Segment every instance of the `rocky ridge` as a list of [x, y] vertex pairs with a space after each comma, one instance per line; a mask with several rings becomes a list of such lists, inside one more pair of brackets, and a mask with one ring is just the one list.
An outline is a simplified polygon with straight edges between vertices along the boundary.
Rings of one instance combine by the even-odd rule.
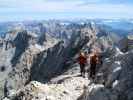
[[[45, 33], [47, 31], [42, 29], [43, 27], [41, 23], [41, 32], [43, 32], [42, 37], [46, 38], [41, 38], [30, 33], [26, 31], [17, 32], [12, 40], [4, 41], [5, 48], [2, 45], [1, 49], [3, 56], [0, 60], [0, 64], [9, 67], [3, 67], [8, 69], [8, 70], [1, 72], [0, 73], [5, 75], [1, 80], [1, 88], [0, 88], [2, 100], [132, 100], [132, 66], [133, 54], [132, 50], [125, 53], [121, 52], [118, 48], [114, 46], [106, 36], [104, 39], [98, 39], [96, 36], [96, 31], [95, 27], [92, 27], [91, 24], [87, 25], [78, 25], [72, 24], [69, 26], [73, 27], [72, 32], [71, 38], [66, 41], [62, 41], [58, 36], [54, 37], [49, 34]], [[99, 48], [102, 57], [103, 64], [97, 68], [97, 73], [96, 78], [93, 82], [90, 78], [82, 78], [79, 74], [79, 66], [75, 60], [79, 51], [89, 51], [95, 48]], [[10, 55], [9, 59], [5, 58]], [[7, 63], [3, 63], [4, 59]], [[3, 70], [2, 66], [1, 67], [2, 71]], [[86, 66], [89, 68], [89, 65]]]

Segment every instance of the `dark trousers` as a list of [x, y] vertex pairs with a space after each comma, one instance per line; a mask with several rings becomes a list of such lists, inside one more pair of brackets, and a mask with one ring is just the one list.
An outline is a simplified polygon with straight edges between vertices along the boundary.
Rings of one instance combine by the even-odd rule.
[[90, 69], [90, 77], [93, 78], [95, 77], [96, 69], [96, 64], [91, 64]]
[[85, 74], [85, 64], [80, 64], [80, 70], [81, 74]]

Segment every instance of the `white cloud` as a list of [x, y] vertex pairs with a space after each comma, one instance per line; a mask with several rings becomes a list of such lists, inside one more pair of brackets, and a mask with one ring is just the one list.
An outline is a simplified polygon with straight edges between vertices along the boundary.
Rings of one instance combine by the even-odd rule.
[[70, 10], [76, 7], [76, 5], [80, 4], [82, 2], [80, 1], [75, 1], [77, 2], [73, 1], [72, 2], [68, 1], [70, 2], [66, 1], [60, 2], [51, 1], [35, 0], [28, 0], [30, 1], [26, 0], [21, 1], [13, 0], [10, 1], [6, 0], [5, 1], [3, 0], [1, 1], [0, 2], [1, 6], [0, 7], [1, 10], [6, 9], [8, 10], [9, 9], [13, 11], [19, 11], [17, 10], [22, 11], [34, 11], [32, 12], [36, 11], [49, 12], [60, 12], [68, 10]]
[[[43, 18], [45, 14], [49, 13], [53, 16], [58, 16], [58, 14], [62, 14], [62, 16], [68, 15], [72, 17], [74, 16], [83, 17], [89, 16], [93, 17], [94, 15], [98, 17], [104, 16], [117, 17], [132, 17], [133, 19], [133, 15], [131, 11], [133, 10], [133, 6], [131, 5], [125, 4], [121, 4], [101, 3], [97, 3], [103, 0], [92, 0], [86, 5], [80, 5], [87, 1], [88, 0], [0, 0], [0, 14], [3, 19], [6, 14], [7, 14], [10, 16], [20, 16], [21, 18], [25, 17], [25, 18], [31, 14], [40, 14], [40, 16], [38, 15], [34, 16], [36, 18], [42, 18], [40, 17], [43, 14]], [[57, 15], [54, 15], [55, 14]], [[50, 15], [49, 16], [50, 18]]]
[[[30, 1], [26, 0], [21, 1], [15, 0], [4, 0], [0, 1], [1, 2], [2, 2], [1, 4], [7, 5], [6, 9], [4, 6], [4, 8], [2, 7], [0, 8], [0, 12], [81, 12], [85, 13], [94, 12], [115, 13], [130, 13], [133, 8], [131, 5], [127, 5], [117, 4], [116, 5], [112, 4], [90, 4], [82, 6], [77, 6], [83, 1], [66, 1], [58, 2], [39, 0], [28, 0]], [[8, 5], [9, 4], [11, 5]], [[9, 7], [10, 6], [12, 7]]]
[[89, 5], [77, 7], [78, 11], [87, 12], [97, 12], [112, 13], [130, 13], [131, 11], [132, 9], [133, 11], [133, 7], [128, 5], [116, 4], [117, 5], [111, 4], [87, 4]]

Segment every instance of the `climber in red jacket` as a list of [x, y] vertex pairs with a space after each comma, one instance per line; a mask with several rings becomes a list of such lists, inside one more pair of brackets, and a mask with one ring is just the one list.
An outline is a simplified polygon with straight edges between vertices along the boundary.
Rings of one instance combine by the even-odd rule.
[[97, 63], [98, 65], [99, 59], [98, 54], [97, 53], [93, 53], [90, 57], [90, 76], [93, 80], [95, 78], [96, 68]]
[[87, 62], [87, 55], [86, 55], [82, 52], [81, 51], [78, 58], [78, 62], [80, 66], [81, 77], [82, 75], [84, 78], [85, 72], [85, 66]]

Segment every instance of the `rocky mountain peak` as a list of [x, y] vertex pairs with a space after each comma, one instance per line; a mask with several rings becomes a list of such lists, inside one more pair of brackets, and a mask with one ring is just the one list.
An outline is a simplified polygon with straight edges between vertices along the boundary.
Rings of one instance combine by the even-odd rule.
[[[115, 35], [112, 35], [110, 31], [107, 35], [98, 36], [99, 31], [97, 26], [93, 23], [84, 23], [82, 24], [74, 22], [70, 22], [67, 24], [63, 24], [59, 21], [44, 21], [46, 22], [27, 23], [23, 25], [24, 29], [23, 30], [13, 31], [8, 32], [5, 36], [5, 38], [1, 38], [0, 53], [0, 75], [4, 77], [0, 77], [0, 97], [3, 100], [132, 100], [132, 83], [132, 79], [133, 53], [132, 49], [122, 52], [120, 48], [117, 43], [120, 38]], [[96, 71], [96, 75], [94, 80], [89, 77], [90, 71], [90, 59], [89, 57], [94, 50], [98, 50], [98, 55], [101, 61], [97, 64]], [[80, 51], [88, 53], [87, 57], [86, 72], [85, 77], [80, 77], [80, 68], [77, 59]], [[100, 31], [101, 33], [104, 31]], [[130, 38], [127, 40], [131, 40]], [[130, 46], [130, 44], [127, 45]]]

